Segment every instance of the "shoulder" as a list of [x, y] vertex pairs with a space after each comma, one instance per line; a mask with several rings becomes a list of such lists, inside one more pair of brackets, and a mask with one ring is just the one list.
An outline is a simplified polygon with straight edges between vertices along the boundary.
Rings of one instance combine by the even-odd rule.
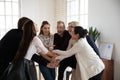
[[68, 35], [70, 33], [66, 30], [65, 29], [64, 34]]
[[40, 40], [38, 36], [36, 36], [32, 39], [35, 40]]
[[55, 33], [54, 36], [58, 36], [58, 33]]
[[16, 35], [16, 37], [20, 35], [21, 36], [23, 32], [21, 31], [23, 30], [13, 29], [12, 29], [6, 33], [4, 37], [8, 37], [6, 38], [14, 36], [15, 37]]
[[38, 36], [36, 36], [33, 38], [33, 42], [37, 42], [41, 41]]
[[42, 43], [41, 39], [37, 36], [35, 36], [32, 41], [33, 44], [40, 45]]
[[55, 32], [54, 37], [55, 39], [60, 37], [57, 32], [56, 34]]
[[7, 34], [10, 33], [8, 34], [12, 33], [15, 33], [22, 32], [22, 30], [16, 29], [12, 29], [8, 31]]
[[66, 29], [64, 32], [64, 36], [70, 38], [71, 38], [71, 37], [68, 31]]
[[86, 39], [84, 38], [82, 38], [78, 40], [75, 44], [77, 46], [81, 46], [85, 45], [86, 41]]
[[[78, 40], [78, 44], [77, 45], [82, 48], [88, 48], [90, 45], [88, 43], [86, 39], [86, 38], [82, 38]], [[79, 44], [79, 45], [78, 44]]]
[[39, 38], [44, 36], [41, 34], [37, 36], [39, 37]]
[[87, 42], [86, 39], [87, 38], [82, 38], [78, 40], [78, 42], [79, 44], [83, 44]]

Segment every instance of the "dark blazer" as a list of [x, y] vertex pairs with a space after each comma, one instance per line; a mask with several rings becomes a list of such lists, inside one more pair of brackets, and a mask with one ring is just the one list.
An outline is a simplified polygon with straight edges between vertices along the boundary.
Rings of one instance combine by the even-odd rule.
[[86, 37], [87, 41], [89, 44], [91, 46], [98, 56], [100, 56], [99, 50], [96, 45], [94, 41], [91, 37], [87, 35]]
[[0, 62], [4, 62], [8, 63], [11, 62], [14, 57], [16, 53], [20, 42], [22, 37], [22, 30], [17, 29], [13, 29], [11, 30], [1, 39], [0, 44]]
[[0, 41], [0, 76], [2, 74], [5, 69], [6, 69], [9, 64], [9, 62], [11, 62], [14, 57], [15, 56], [20, 42], [22, 37], [22, 32], [23, 34], [22, 30], [17, 29], [13, 29], [8, 32], [6, 34]]

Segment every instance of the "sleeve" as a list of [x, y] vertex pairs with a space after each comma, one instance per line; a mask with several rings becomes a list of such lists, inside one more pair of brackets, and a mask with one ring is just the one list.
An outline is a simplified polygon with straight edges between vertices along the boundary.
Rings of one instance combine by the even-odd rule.
[[100, 55], [99, 50], [94, 41], [90, 36], [86, 36], [87, 41], [89, 44], [91, 46], [98, 56], [100, 56], [99, 53]]
[[58, 49], [57, 43], [58, 44], [57, 34], [54, 34], [54, 40], [53, 44], [54, 46], [55, 44], [54, 49]]
[[34, 38], [34, 43], [36, 47], [38, 52], [42, 52], [41, 51], [46, 54], [48, 53], [48, 52], [47, 48], [43, 45], [42, 41], [37, 37]]
[[32, 60], [42, 65], [47, 66], [47, 65], [49, 62], [49, 61], [45, 59], [41, 56], [36, 54], [35, 53], [32, 57]]
[[71, 57], [71, 56], [76, 54], [76, 52], [77, 54], [80, 48], [78, 44], [76, 42], [75, 45], [73, 47], [66, 51], [57, 50], [53, 50], [53, 52], [57, 53], [59, 56], [56, 57], [56, 59], [62, 60], [66, 58]]

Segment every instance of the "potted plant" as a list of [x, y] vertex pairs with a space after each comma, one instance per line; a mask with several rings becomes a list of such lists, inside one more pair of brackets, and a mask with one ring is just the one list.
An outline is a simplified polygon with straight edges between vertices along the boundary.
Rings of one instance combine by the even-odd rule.
[[88, 31], [89, 36], [94, 40], [94, 43], [100, 35], [100, 32], [96, 29], [98, 28], [95, 28], [91, 26], [90, 28], [89, 26], [89, 33]]

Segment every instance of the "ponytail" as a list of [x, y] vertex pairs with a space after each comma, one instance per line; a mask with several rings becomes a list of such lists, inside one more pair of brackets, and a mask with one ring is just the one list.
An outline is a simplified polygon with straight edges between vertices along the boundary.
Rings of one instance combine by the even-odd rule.
[[84, 37], [86, 37], [87, 33], [88, 33], [87, 29], [84, 29], [83, 32]]
[[87, 29], [82, 29], [84, 28], [80, 26], [76, 26], [75, 28], [74, 26], [74, 30], [75, 34], [79, 34], [80, 38], [82, 38], [86, 37], [87, 33], [88, 33]]

